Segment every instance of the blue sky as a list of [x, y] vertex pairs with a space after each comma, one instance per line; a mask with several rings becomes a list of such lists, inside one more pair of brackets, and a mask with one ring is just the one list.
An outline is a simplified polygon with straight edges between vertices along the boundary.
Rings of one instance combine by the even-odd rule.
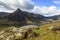
[[35, 4], [36, 5], [41, 7], [42, 6], [47, 6], [47, 7], [51, 6], [55, 6], [59, 9], [60, 8], [60, 4], [55, 4], [53, 1], [55, 0], [32, 0]]

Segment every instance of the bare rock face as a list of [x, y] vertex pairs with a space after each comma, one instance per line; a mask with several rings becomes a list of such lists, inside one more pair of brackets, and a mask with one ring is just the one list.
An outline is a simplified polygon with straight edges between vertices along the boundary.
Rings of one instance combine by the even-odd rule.
[[[32, 31], [32, 28], [35, 28], [33, 27], [31, 28], [30, 26], [26, 26], [24, 27], [19, 27], [21, 28], [14, 27], [10, 27], [6, 28], [1, 31], [0, 32], [0, 40], [23, 40], [26, 36], [27, 38], [28, 32], [28, 31]], [[29, 30], [29, 28], [30, 28], [30, 29]]]

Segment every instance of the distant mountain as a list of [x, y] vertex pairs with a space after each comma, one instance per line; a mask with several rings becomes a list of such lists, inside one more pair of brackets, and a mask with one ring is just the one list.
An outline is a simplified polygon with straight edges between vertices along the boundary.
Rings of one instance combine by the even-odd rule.
[[0, 20], [1, 18], [8, 19], [8, 21], [13, 21], [20, 22], [22, 24], [20, 25], [25, 24], [26, 24], [26, 20], [27, 22], [26, 18], [27, 19], [33, 22], [36, 22], [37, 23], [41, 21], [46, 21], [50, 19], [54, 20], [58, 20], [58, 19], [60, 16], [47, 17], [46, 17], [42, 15], [31, 13], [25, 12], [27, 11], [22, 11], [19, 9], [18, 8], [15, 12], [11, 13], [0, 12], [0, 18], [1, 16]]
[[58, 16], [46, 17], [42, 15], [31, 13], [27, 13], [29, 12], [22, 11], [19, 9], [18, 8], [15, 12], [11, 13], [0, 12], [0, 17], [7, 17], [11, 20], [19, 21], [23, 21], [26, 17], [27, 18], [33, 21], [31, 18], [35, 19], [36, 21], [36, 19], [43, 20], [50, 19], [57, 20], [60, 16], [60, 15]]
[[0, 12], [0, 18], [10, 15], [12, 13]]

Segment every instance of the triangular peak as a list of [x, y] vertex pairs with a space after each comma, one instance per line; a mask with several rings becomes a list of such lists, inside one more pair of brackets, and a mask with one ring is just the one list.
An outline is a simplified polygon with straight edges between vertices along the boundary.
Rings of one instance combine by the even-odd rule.
[[22, 12], [21, 9], [18, 8], [14, 13], [17, 13]]

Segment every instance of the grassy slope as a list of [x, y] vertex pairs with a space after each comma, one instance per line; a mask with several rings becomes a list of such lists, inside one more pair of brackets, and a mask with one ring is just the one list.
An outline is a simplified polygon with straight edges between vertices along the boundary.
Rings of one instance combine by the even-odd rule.
[[57, 31], [57, 34], [50, 30], [48, 30], [48, 27], [55, 26], [60, 26], [60, 22], [57, 22], [53, 23], [46, 24], [39, 26], [40, 29], [39, 30], [35, 29], [33, 29], [34, 32], [39, 33], [39, 36], [35, 38], [30, 39], [33, 40], [60, 40], [60, 31]]
[[[48, 27], [55, 26], [60, 26], [60, 22], [57, 22], [53, 23], [49, 23], [39, 26], [39, 30], [35, 29], [32, 30], [40, 35], [37, 37], [29, 38], [26, 40], [60, 40], [60, 32], [57, 32], [57, 34], [52, 31], [48, 30]], [[0, 22], [1, 24], [3, 22], [4, 24], [5, 20], [4, 20]], [[5, 27], [1, 27], [0, 30], [2, 30], [3, 28], [7, 28]], [[9, 23], [9, 22], [8, 21], [8, 23]]]

